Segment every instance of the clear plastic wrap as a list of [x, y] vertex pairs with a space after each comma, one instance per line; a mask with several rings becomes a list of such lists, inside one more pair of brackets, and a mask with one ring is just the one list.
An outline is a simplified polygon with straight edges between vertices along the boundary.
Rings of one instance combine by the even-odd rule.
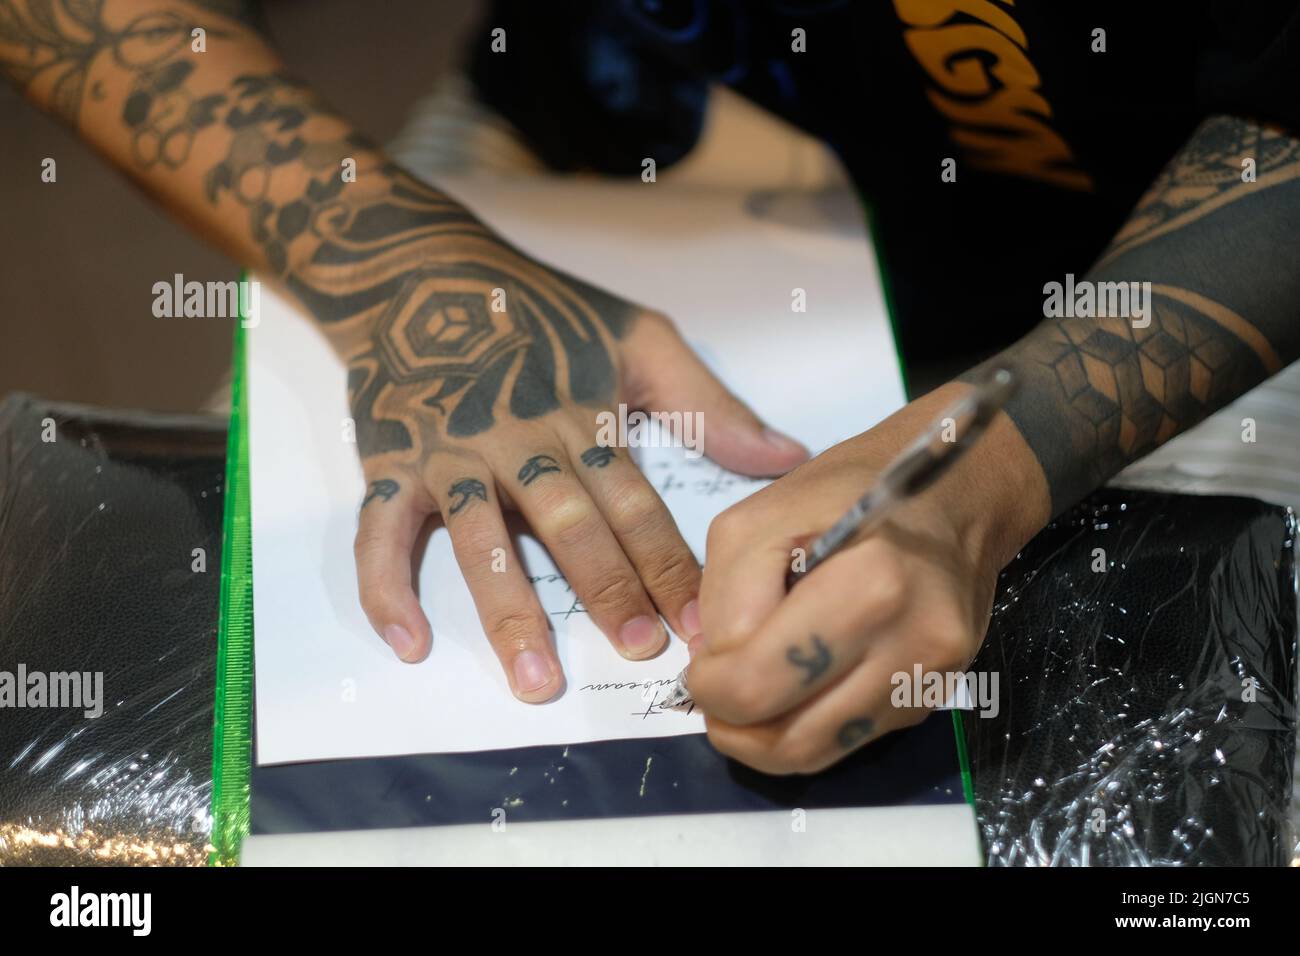
[[226, 429], [221, 419], [103, 412], [13, 395], [0, 404], [0, 704], [0, 865], [204, 865], [209, 850], [213, 698]]
[[1295, 845], [1288, 818], [1296, 728], [1296, 515], [1287, 509], [1244, 498], [1107, 490], [1061, 517], [1034, 539], [1004, 572], [987, 641], [972, 668], [1001, 672], [1002, 706], [996, 718], [966, 718], [978, 814], [989, 865], [1286, 865]]

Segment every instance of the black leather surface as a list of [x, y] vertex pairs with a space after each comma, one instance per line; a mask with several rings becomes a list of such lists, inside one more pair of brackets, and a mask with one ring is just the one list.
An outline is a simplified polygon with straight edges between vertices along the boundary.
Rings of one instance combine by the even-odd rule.
[[[0, 403], [0, 670], [103, 672], [103, 716], [90, 720], [77, 709], [0, 709], [0, 863], [202, 863], [210, 825], [211, 752], [225, 439], [224, 422], [187, 416], [116, 416], [15, 395]], [[206, 573], [192, 570], [195, 548], [205, 549]], [[42, 441], [47, 417], [55, 420], [55, 442]]]
[[[981, 825], [990, 865], [1090, 864], [1095, 865], [1180, 864], [1287, 865], [1291, 850], [1286, 827], [1296, 729], [1296, 609], [1293, 517], [1283, 509], [1248, 498], [1191, 496], [1103, 490], [1041, 532], [1003, 574], [992, 626], [973, 669], [1001, 672], [1001, 708], [997, 717], [966, 720]], [[1259, 683], [1252, 703], [1242, 683], [1252, 678]], [[1106, 572], [1093, 571], [1100, 548]]]

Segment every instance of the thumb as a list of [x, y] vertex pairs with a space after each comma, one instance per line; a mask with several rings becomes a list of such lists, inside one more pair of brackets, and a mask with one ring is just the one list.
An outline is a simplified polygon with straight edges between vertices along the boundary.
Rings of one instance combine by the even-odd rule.
[[681, 337], [672, 322], [662, 315], [652, 313], [642, 316], [625, 342], [624, 356], [630, 356], [625, 373], [630, 404], [654, 411], [701, 413], [703, 424], [703, 452], [724, 468], [745, 475], [759, 477], [782, 475], [810, 457], [805, 446], [768, 426], [714, 376]]

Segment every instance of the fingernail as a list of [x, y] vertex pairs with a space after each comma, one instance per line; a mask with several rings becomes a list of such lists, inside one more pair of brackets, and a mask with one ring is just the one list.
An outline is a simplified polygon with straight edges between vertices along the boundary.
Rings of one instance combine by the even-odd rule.
[[547, 684], [551, 678], [551, 670], [545, 658], [539, 653], [530, 650], [523, 652], [516, 656], [513, 666], [516, 685], [520, 692], [530, 692], [538, 690]]
[[393, 624], [385, 628], [382, 636], [396, 655], [404, 660], [414, 652], [416, 645], [416, 641], [408, 631], [399, 625]]
[[764, 427], [762, 437], [767, 443], [783, 453], [797, 452], [806, 455], [808, 451], [801, 443], [786, 435], [769, 427]]
[[702, 635], [697, 635], [689, 640], [687, 644], [689, 658], [693, 659], [696, 655], [704, 646], [704, 639]]
[[661, 646], [666, 638], [666, 632], [657, 617], [640, 616], [625, 623], [620, 630], [619, 637], [620, 642], [627, 651], [638, 656], [643, 655]]
[[681, 615], [681, 622], [687, 638], [692, 638], [700, 634], [702, 630], [698, 600], [693, 598], [683, 609]]

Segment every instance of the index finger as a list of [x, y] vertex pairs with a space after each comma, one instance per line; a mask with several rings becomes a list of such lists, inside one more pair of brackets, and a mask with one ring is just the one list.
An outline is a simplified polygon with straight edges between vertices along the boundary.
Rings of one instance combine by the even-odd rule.
[[759, 627], [785, 596], [785, 579], [790, 568], [792, 541], [772, 535], [757, 539], [747, 531], [750, 523], [764, 520], [750, 499], [717, 516], [710, 525], [700, 589], [699, 606], [704, 644], [711, 652], [718, 652], [741, 643]]
[[904, 605], [906, 588], [903, 571], [885, 541], [868, 540], [832, 557], [781, 599], [761, 626], [749, 638], [719, 649], [706, 640], [704, 649], [694, 657], [687, 678], [696, 707], [731, 724], [748, 725], [770, 720], [800, 705], [834, 685], [868, 655], [873, 634], [895, 617]]

